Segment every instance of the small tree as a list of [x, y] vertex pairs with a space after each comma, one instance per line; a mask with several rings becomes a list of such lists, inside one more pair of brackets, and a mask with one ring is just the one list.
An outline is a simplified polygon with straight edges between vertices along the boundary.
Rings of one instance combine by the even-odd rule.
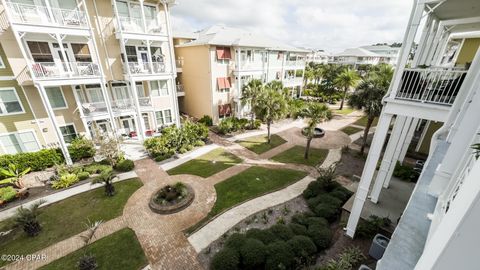
[[111, 170], [106, 170], [102, 172], [102, 173], [92, 180], [92, 184], [100, 183], [104, 183], [105, 193], [108, 196], [113, 196], [115, 193], [115, 188], [113, 184], [113, 181], [116, 177], [113, 171]]
[[120, 139], [107, 137], [108, 136], [102, 136], [99, 131], [95, 128], [96, 135], [94, 140], [98, 148], [96, 154], [106, 159], [109, 164], [113, 167], [115, 167], [118, 161], [123, 157], [123, 153], [120, 149], [120, 145], [121, 143]]
[[41, 200], [31, 205], [29, 208], [24, 208], [22, 205], [18, 210], [15, 219], [16, 224], [22, 227], [24, 231], [28, 236], [33, 237], [39, 234], [42, 228], [38, 219], [39, 211], [39, 207], [47, 201]]
[[309, 155], [309, 151], [311, 142], [314, 136], [315, 129], [318, 124], [326, 120], [331, 119], [332, 115], [330, 109], [324, 104], [312, 102], [306, 106], [301, 114], [304, 117], [308, 118], [308, 124], [304, 131], [307, 138], [307, 143], [304, 156], [305, 159], [308, 159]]
[[334, 82], [336, 86], [342, 89], [342, 97], [340, 106], [339, 110], [343, 110], [344, 103], [348, 90], [353, 87], [356, 87], [360, 81], [360, 78], [356, 71], [352, 69], [348, 68], [347, 69], [341, 72], [335, 80]]
[[99, 227], [103, 222], [99, 221], [92, 223], [89, 220], [86, 225], [87, 227], [87, 232], [83, 235], [80, 236], [82, 240], [84, 243], [84, 253], [77, 263], [78, 268], [81, 270], [93, 270], [97, 268], [97, 264], [95, 256], [91, 254], [87, 254], [87, 247], [95, 237], [95, 233]]
[[20, 168], [15, 164], [12, 163], [8, 165], [7, 169], [3, 168], [0, 168], [0, 175], [7, 178], [0, 180], [0, 184], [10, 184], [20, 189], [24, 187], [23, 186], [21, 182], [21, 178], [29, 172], [30, 172], [31, 168], [27, 168], [24, 170], [20, 170]]
[[271, 124], [275, 121], [280, 119], [285, 116], [287, 111], [288, 105], [287, 100], [283, 93], [279, 92], [277, 88], [272, 85], [266, 85], [265, 89], [259, 99], [258, 105], [254, 108], [255, 110], [255, 114], [263, 121], [267, 124], [267, 131], [268, 145], [271, 141]]
[[258, 79], [253, 79], [255, 80], [251, 80], [248, 84], [243, 87], [241, 100], [244, 105], [249, 104], [251, 109], [251, 122], [250, 124], [253, 128], [255, 116], [255, 112], [254, 112], [253, 108], [257, 107], [258, 99], [260, 95], [261, 95], [263, 90], [263, 86], [262, 81]]

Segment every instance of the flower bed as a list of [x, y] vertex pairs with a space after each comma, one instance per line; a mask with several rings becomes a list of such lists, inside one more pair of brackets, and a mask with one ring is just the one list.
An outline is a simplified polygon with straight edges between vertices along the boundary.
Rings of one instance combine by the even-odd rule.
[[190, 186], [180, 182], [179, 182], [174, 185], [168, 185], [163, 187], [158, 191], [154, 193], [150, 200], [149, 205], [152, 211], [161, 214], [170, 214], [178, 212], [184, 209], [190, 205], [193, 201], [195, 196], [194, 191]]

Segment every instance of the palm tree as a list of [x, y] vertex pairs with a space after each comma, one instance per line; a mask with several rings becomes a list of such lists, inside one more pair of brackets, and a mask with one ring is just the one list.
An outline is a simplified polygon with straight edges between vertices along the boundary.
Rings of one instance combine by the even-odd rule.
[[21, 178], [29, 172], [30, 172], [31, 168], [27, 168], [24, 170], [20, 170], [20, 169], [16, 164], [10, 163], [12, 164], [9, 164], [7, 169], [1, 168], [0, 169], [0, 175], [7, 178], [0, 180], [0, 184], [9, 184], [13, 185], [17, 188], [21, 189], [23, 186], [21, 182]]
[[93, 178], [92, 184], [101, 183], [105, 183], [105, 194], [108, 196], [113, 196], [115, 193], [115, 189], [113, 183], [113, 181], [116, 177], [113, 171], [111, 170], [105, 170], [98, 176], [94, 179]]
[[334, 82], [336, 86], [342, 89], [343, 89], [343, 91], [341, 103], [339, 110], [342, 110], [346, 96], [348, 90], [353, 87], [356, 87], [360, 81], [360, 78], [356, 71], [350, 68], [348, 68], [341, 72], [337, 77]]
[[313, 73], [314, 73], [313, 75], [315, 79], [315, 83], [317, 86], [320, 82], [325, 72], [326, 66], [322, 64], [316, 66]]
[[32, 237], [38, 235], [42, 229], [40, 223], [37, 218], [39, 214], [39, 207], [47, 201], [41, 200], [31, 205], [29, 208], [24, 208], [22, 205], [18, 210], [15, 219], [16, 224], [22, 227], [24, 231], [28, 236]]
[[313, 80], [315, 76], [314, 77], [315, 73], [314, 68], [313, 68], [309, 65], [307, 65], [305, 69], [304, 76], [304, 87], [306, 87], [309, 81]]
[[258, 99], [259, 95], [261, 95], [263, 89], [263, 85], [262, 81], [258, 79], [253, 79], [255, 80], [251, 80], [248, 84], [243, 87], [241, 100], [243, 104], [243, 105], [248, 104], [250, 105], [251, 113], [251, 124], [253, 127], [255, 116], [255, 114], [253, 108], [257, 106]]
[[268, 145], [271, 141], [271, 134], [270, 129], [273, 122], [280, 119], [285, 116], [287, 112], [288, 104], [287, 100], [283, 93], [279, 92], [277, 88], [271, 87], [276, 85], [267, 84], [264, 89], [263, 93], [261, 94], [259, 99], [258, 104], [255, 109], [255, 113], [261, 120], [267, 124], [267, 131]]
[[308, 159], [309, 155], [310, 145], [312, 140], [314, 136], [314, 132], [317, 125], [322, 122], [331, 118], [332, 114], [329, 107], [322, 103], [312, 102], [307, 104], [301, 114], [303, 117], [308, 118], [308, 124], [304, 131], [307, 138], [307, 143], [304, 156], [305, 159]]

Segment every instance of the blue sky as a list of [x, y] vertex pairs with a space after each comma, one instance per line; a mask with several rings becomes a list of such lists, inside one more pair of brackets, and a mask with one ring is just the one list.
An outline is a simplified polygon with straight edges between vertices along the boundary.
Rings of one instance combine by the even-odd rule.
[[408, 20], [413, 0], [273, 0], [177, 0], [177, 5], [171, 9], [174, 30], [191, 31], [199, 30], [214, 24], [223, 24], [229, 26], [243, 28], [261, 34], [298, 46], [322, 49], [332, 52], [337, 52], [347, 48], [386, 42], [401, 42]]

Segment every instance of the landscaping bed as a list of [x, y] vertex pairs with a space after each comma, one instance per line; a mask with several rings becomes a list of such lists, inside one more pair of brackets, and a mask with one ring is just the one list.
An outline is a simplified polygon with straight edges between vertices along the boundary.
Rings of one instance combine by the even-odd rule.
[[196, 158], [167, 171], [167, 173], [171, 175], [186, 174], [196, 175], [202, 177], [206, 178], [217, 173], [237, 164], [241, 162], [242, 160], [233, 154], [226, 151], [221, 148], [219, 148], [208, 152], [208, 153]]
[[168, 185], [161, 188], [160, 190], [153, 194], [149, 202], [149, 206], [152, 211], [159, 214], [170, 214], [178, 212], [184, 209], [190, 205], [193, 201], [195, 196], [194, 190], [190, 186], [180, 182], [178, 182], [174, 185]]
[[304, 146], [295, 146], [271, 158], [272, 160], [284, 163], [289, 163], [302, 164], [310, 166], [314, 166], [322, 164], [328, 154], [328, 150], [326, 149], [310, 148], [309, 153], [309, 158], [307, 159], [304, 158], [305, 148]]
[[351, 126], [347, 126], [343, 128], [340, 130], [348, 135], [351, 135], [359, 132], [363, 130], [363, 129], [357, 127]]
[[[353, 123], [353, 125], [356, 125], [365, 127], [367, 123], [368, 119], [368, 117], [366, 116], [364, 116], [362, 117]], [[379, 117], [375, 118], [372, 124], [372, 127], [376, 126], [378, 122], [378, 118]]]
[[84, 253], [91, 254], [95, 256], [98, 267], [99, 270], [108, 270], [112, 269], [119, 270], [141, 269], [148, 264], [148, 262], [135, 234], [132, 229], [126, 228], [98, 240], [87, 246], [53, 262], [39, 269], [42, 270], [50, 270], [77, 269], [77, 263]]
[[342, 156], [340, 161], [336, 169], [337, 173], [340, 175], [350, 179], [351, 180], [359, 179], [361, 177], [366, 159], [366, 155], [362, 156], [359, 151], [349, 148], [342, 148]]
[[272, 149], [285, 143], [286, 143], [286, 140], [285, 140], [281, 137], [275, 134], [271, 134], [271, 140], [270, 144], [268, 144], [268, 140], [267, 135], [263, 135], [251, 137], [236, 141], [238, 143], [242, 146], [253, 152], [257, 154], [261, 154], [266, 152]]
[[[124, 206], [128, 199], [143, 184], [136, 178], [123, 181], [114, 184], [116, 190], [116, 194], [110, 197], [105, 195], [104, 189], [100, 188], [83, 193], [44, 207], [39, 209], [40, 213], [38, 217], [42, 229], [38, 235], [34, 237], [27, 236], [20, 227], [14, 225], [14, 218], [0, 222], [0, 231], [3, 232], [13, 229], [13, 231], [4, 236], [0, 236], [0, 250], [6, 254], [30, 254], [34, 252], [77, 234], [86, 230], [85, 223], [89, 220], [93, 222], [101, 220], [106, 221], [122, 215]], [[0, 266], [4, 265], [8, 262], [0, 261]]]

